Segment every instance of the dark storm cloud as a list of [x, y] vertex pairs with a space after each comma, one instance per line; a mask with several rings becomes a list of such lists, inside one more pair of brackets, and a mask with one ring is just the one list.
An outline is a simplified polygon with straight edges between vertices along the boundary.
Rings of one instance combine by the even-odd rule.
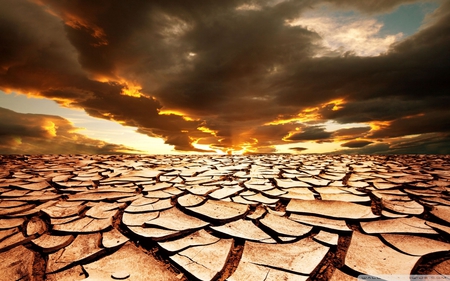
[[63, 87], [69, 84], [81, 82], [83, 73], [76, 60], [76, 49], [65, 39], [65, 35], [59, 20], [31, 3], [24, 1], [2, 1], [0, 13], [0, 53], [0, 87], [9, 88], [25, 92], [32, 91], [38, 91], [47, 87]]
[[[94, 29], [102, 29], [98, 26], [91, 23], [80, 15], [69, 15], [66, 23], [71, 24], [63, 26], [60, 19], [44, 11], [44, 7], [25, 1], [6, 2], [1, 12], [0, 23], [1, 50], [0, 61], [0, 88], [8, 90], [12, 89], [24, 92], [30, 92], [76, 107], [83, 108], [90, 116], [119, 121], [127, 125], [145, 129], [150, 136], [163, 137], [167, 144], [184, 130], [195, 131], [200, 122], [190, 122], [177, 115], [158, 115], [161, 105], [157, 100], [143, 96], [137, 98], [121, 95], [125, 85], [118, 83], [104, 83], [90, 79], [94, 75], [106, 76], [111, 75], [113, 68], [103, 71], [92, 69], [83, 63], [83, 54], [71, 38], [69, 34], [72, 29], [78, 32], [85, 31], [90, 36], [97, 36]], [[94, 49], [104, 46], [98, 42], [89, 42]], [[106, 56], [100, 49], [94, 56], [101, 58]], [[185, 137], [185, 147], [193, 148]], [[104, 32], [100, 32], [99, 36], [106, 40]], [[174, 145], [180, 146], [179, 137]], [[81, 63], [77, 63], [77, 56]], [[94, 64], [99, 65], [97, 60]], [[105, 40], [104, 44], [109, 45]]]
[[307, 148], [301, 147], [293, 147], [289, 149], [292, 150], [296, 152], [301, 152], [307, 150]]
[[395, 141], [390, 147], [390, 151], [393, 153], [412, 154], [450, 154], [450, 134], [440, 133], [428, 133], [430, 134], [425, 134], [411, 138], [400, 140]]
[[386, 154], [391, 153], [390, 150], [390, 145], [386, 143], [374, 143], [376, 144], [371, 144], [361, 148], [354, 148], [338, 150], [337, 150], [331, 153], [333, 154]]
[[340, 129], [333, 132], [333, 137], [347, 138], [349, 137], [353, 138], [361, 136], [367, 133], [371, 130], [371, 127], [367, 127], [369, 126], [365, 127], [357, 127]]
[[[374, 133], [373, 137], [387, 137], [432, 132], [446, 132], [448, 127], [448, 111], [447, 106], [450, 101], [448, 75], [447, 69], [450, 62], [450, 53], [446, 50], [450, 48], [450, 3], [444, 2], [434, 16], [434, 24], [429, 26], [403, 41], [394, 45], [389, 52], [381, 56], [366, 58], [353, 56], [329, 58], [321, 58], [301, 64], [297, 64], [292, 70], [292, 76], [281, 76], [278, 84], [287, 86], [278, 96], [277, 102], [282, 104], [313, 105], [324, 101], [343, 97], [346, 101], [339, 110], [332, 110], [332, 105], [322, 108], [320, 112], [324, 120], [332, 119], [341, 123], [384, 121], [391, 121], [392, 125], [383, 130]], [[309, 97], [305, 95], [315, 93]]]
[[[319, 38], [316, 34], [299, 27], [287, 27], [283, 25], [283, 18], [278, 15], [274, 16], [272, 11], [248, 11], [236, 12], [234, 9], [206, 16], [191, 30], [186, 31], [180, 43], [186, 48], [184, 56], [189, 52], [195, 54], [190, 61], [186, 61], [186, 67], [180, 67], [176, 80], [162, 87], [156, 93], [164, 103], [176, 108], [185, 109], [195, 114], [196, 110], [222, 113], [233, 118], [255, 118], [250, 114], [239, 111], [239, 107], [254, 111], [262, 106], [266, 106], [266, 116], [277, 113], [273, 108], [267, 106], [271, 104], [272, 94], [265, 80], [270, 78], [277, 66], [282, 66], [292, 61], [297, 61], [312, 54], [312, 48], [311, 41]], [[185, 60], [180, 55], [180, 60]]]
[[[265, 125], [259, 126], [249, 129], [239, 131], [231, 127], [239, 127], [239, 125], [235, 126], [218, 126], [218, 128], [227, 128], [228, 131], [222, 129], [215, 134], [220, 141], [219, 142], [206, 138], [204, 142], [199, 142], [199, 144], [211, 144], [213, 147], [220, 148], [226, 147], [238, 150], [242, 149], [246, 145], [250, 145], [257, 148], [256, 153], [265, 153], [276, 152], [275, 145], [285, 144], [286, 142], [282, 139], [285, 137], [299, 125], [297, 124], [287, 123], [285, 124], [281, 124]], [[243, 128], [247, 127], [251, 127], [251, 120], [248, 125], [244, 125], [240, 124]], [[214, 126], [210, 127], [214, 129]]]
[[88, 138], [80, 134], [74, 132], [77, 128], [73, 127], [70, 122], [65, 119], [58, 116], [38, 114], [25, 114], [19, 113], [6, 109], [0, 107], [0, 154], [50, 154], [54, 153], [59, 154], [77, 153], [88, 154], [114, 154], [121, 153], [140, 152], [121, 145], [111, 144]]
[[[292, 71], [292, 76], [280, 76], [279, 84], [290, 85], [283, 93], [278, 96], [280, 103], [297, 103], [301, 105], [307, 94], [315, 94], [307, 100], [312, 104], [319, 102], [324, 98], [329, 99], [345, 97], [350, 103], [344, 106], [349, 107], [356, 103], [353, 110], [363, 102], [379, 103], [379, 106], [370, 105], [366, 110], [369, 117], [379, 111], [383, 99], [387, 99], [382, 110], [394, 116], [393, 111], [400, 106], [400, 113], [405, 106], [408, 111], [412, 103], [430, 103], [437, 99], [448, 98], [448, 81], [444, 78], [448, 75], [445, 70], [450, 58], [450, 54], [446, 51], [450, 44], [449, 27], [450, 29], [449, 18], [450, 3], [445, 2], [435, 17], [435, 23], [403, 41], [394, 45], [387, 54], [377, 57], [359, 57], [351, 56], [330, 58], [326, 57], [308, 61], [301, 64], [296, 64]], [[375, 114], [374, 119], [379, 117]]]
[[258, 145], [264, 146], [277, 145], [285, 143], [282, 139], [287, 136], [288, 136], [289, 132], [294, 130], [298, 125], [290, 123], [285, 124], [269, 125], [260, 126], [253, 129], [246, 133], [248, 136], [254, 138], [258, 140]]
[[[349, 53], [333, 57], [313, 57], [325, 48], [318, 33], [299, 26], [290, 26], [285, 22], [301, 16], [303, 12], [324, 3], [338, 9], [355, 9], [364, 13], [376, 13], [388, 11], [410, 0], [266, 1], [180, 1], [95, 1], [79, 0], [73, 1], [39, 0], [34, 2], [1, 0], [0, 19], [0, 89], [10, 89], [54, 99], [69, 106], [83, 108], [92, 116], [121, 122], [126, 125], [137, 127], [139, 132], [162, 138], [179, 150], [196, 150], [194, 142], [211, 144], [215, 147], [240, 149], [245, 144], [269, 151], [289, 134], [288, 142], [344, 140], [352, 137], [389, 138], [414, 134], [447, 132], [447, 106], [450, 102], [447, 70], [450, 63], [450, 3], [443, 2], [427, 27], [391, 47], [389, 51], [379, 57], [358, 57]], [[319, 108], [317, 122], [331, 120], [343, 123], [387, 121], [390, 125], [369, 133], [366, 129], [347, 129], [329, 132], [320, 127], [290, 124], [265, 125], [283, 116], [295, 116], [303, 110], [325, 104], [333, 99], [344, 99], [345, 103], [336, 111], [332, 105]], [[134, 85], [142, 86], [141, 97], [131, 97], [120, 94], [124, 89]], [[158, 115], [164, 109], [179, 111], [193, 118], [188, 120], [178, 115]], [[199, 127], [209, 128], [215, 134], [199, 131]], [[371, 144], [359, 149], [368, 149], [380, 144]], [[295, 133], [296, 126], [303, 130]]]
[[403, 116], [418, 114], [424, 110], [423, 100], [404, 100], [397, 98], [385, 97], [383, 98], [372, 98], [364, 100], [351, 101], [347, 104], [343, 105], [342, 109], [335, 111], [331, 110], [331, 107], [321, 109], [322, 116], [327, 119], [332, 119], [342, 123], [362, 122], [379, 121], [387, 121], [394, 120]]
[[414, 116], [402, 118], [397, 119], [388, 126], [382, 129], [376, 131], [369, 137], [375, 138], [398, 137], [413, 134], [420, 134], [438, 132], [450, 132], [450, 111], [442, 112], [431, 112]]
[[355, 141], [351, 141], [341, 144], [342, 147], [354, 148], [358, 148], [366, 146], [374, 142], [370, 141], [360, 140], [353, 140]]
[[358, 148], [345, 149], [334, 151], [333, 154], [450, 154], [450, 134], [440, 133], [428, 133], [413, 137], [398, 139], [394, 139], [390, 140], [390, 143], [374, 143]]
[[[103, 5], [92, 4], [88, 1], [76, 1], [64, 5], [57, 1], [48, 1], [51, 7], [57, 11], [66, 23], [65, 29], [69, 40], [78, 52], [81, 65], [94, 75], [108, 77], [120, 76], [136, 81], [144, 87], [143, 91], [149, 95], [154, 96], [166, 107], [206, 121], [210, 129], [217, 131], [218, 137], [223, 137], [221, 143], [231, 146], [246, 141], [245, 130], [269, 122], [282, 113], [296, 113], [298, 109], [273, 106], [273, 96], [265, 80], [277, 67], [312, 55], [312, 41], [320, 39], [318, 35], [299, 27], [286, 27], [283, 20], [297, 15], [308, 3], [287, 2], [271, 7], [265, 6], [263, 1], [255, 3], [262, 8], [258, 11], [235, 10], [245, 1], [226, 1], [214, 3], [207, 1], [196, 1], [194, 6], [185, 1], [157, 1], [142, 6], [136, 2], [129, 3], [122, 16], [123, 5], [108, 2]], [[101, 44], [93, 34], [95, 30], [104, 35]], [[196, 135], [194, 123], [188, 133], [191, 137]], [[140, 121], [142, 127], [151, 128]], [[175, 139], [166, 135], [166, 140]]]
[[300, 132], [292, 134], [292, 135], [287, 138], [288, 140], [295, 141], [304, 141], [325, 140], [330, 138], [332, 134], [331, 132], [327, 132], [324, 128], [316, 126], [310, 126], [312, 127], [307, 127], [303, 128]]

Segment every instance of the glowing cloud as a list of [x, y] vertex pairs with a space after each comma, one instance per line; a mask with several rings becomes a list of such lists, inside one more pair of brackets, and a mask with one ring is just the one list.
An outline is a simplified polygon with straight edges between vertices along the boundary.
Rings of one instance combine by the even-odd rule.
[[78, 153], [93, 154], [102, 153], [106, 154], [127, 153], [137, 153], [141, 152], [122, 145], [111, 144], [101, 141], [89, 138], [75, 132], [77, 128], [74, 128], [69, 121], [57, 116], [38, 114], [22, 114], [6, 109], [0, 107], [0, 135], [2, 136], [0, 142], [0, 154], [7, 154], [13, 153], [18, 154], [61, 154]]
[[[0, 60], [0, 89], [56, 101], [60, 106], [82, 110], [91, 117], [121, 124], [121, 129], [109, 130], [100, 127], [96, 135], [105, 134], [96, 142], [66, 122], [69, 118], [47, 117], [54, 112], [44, 112], [45, 118], [31, 118], [34, 126], [2, 125], [11, 152], [15, 148], [41, 144], [50, 149], [45, 143], [52, 138], [67, 137], [74, 150], [97, 151], [115, 137], [113, 132], [127, 134], [131, 131], [142, 136], [142, 140], [130, 136], [130, 144], [158, 138], [161, 144], [146, 152], [195, 153], [213, 152], [248, 153], [297, 152], [306, 147], [308, 153], [348, 151], [352, 152], [403, 151], [426, 148], [428, 152], [443, 152], [448, 147], [449, 121], [448, 69], [450, 42], [447, 31], [450, 20], [450, 2], [438, 1], [427, 16], [427, 23], [419, 27], [426, 13], [414, 15], [414, 27], [403, 32], [402, 28], [390, 29], [396, 21], [383, 20], [383, 15], [394, 15], [405, 3], [418, 8], [424, 1], [400, 0], [367, 1], [349, 0], [286, 1], [280, 0], [244, 1], [201, 1], [194, 6], [180, 0], [131, 2], [114, 1], [102, 6], [94, 1], [17, 0], [2, 6], [0, 13], [0, 41], [3, 45]], [[79, 142], [83, 139], [97, 149], [90, 150]], [[107, 151], [124, 149], [109, 146]], [[411, 135], [418, 140], [412, 143]]]
[[42, 127], [43, 129], [47, 131], [47, 132], [50, 136], [55, 137], [56, 135], [56, 134], [57, 127], [54, 122], [47, 120], [49, 121], [45, 121], [45, 123]]

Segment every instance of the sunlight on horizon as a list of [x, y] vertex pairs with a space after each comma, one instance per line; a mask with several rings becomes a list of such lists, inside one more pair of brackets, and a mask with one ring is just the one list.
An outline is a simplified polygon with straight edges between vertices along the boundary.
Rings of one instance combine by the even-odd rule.
[[77, 128], [76, 132], [90, 138], [99, 140], [114, 144], [123, 145], [140, 151], [134, 153], [142, 154], [184, 154], [181, 152], [175, 151], [173, 146], [165, 144], [163, 139], [150, 137], [137, 132], [135, 127], [124, 126], [116, 122], [89, 116], [84, 110], [80, 109], [62, 107], [52, 100], [36, 97], [32, 97], [14, 92], [9, 94], [0, 90], [0, 98], [1, 106], [19, 113], [44, 114], [61, 116], [71, 122]]

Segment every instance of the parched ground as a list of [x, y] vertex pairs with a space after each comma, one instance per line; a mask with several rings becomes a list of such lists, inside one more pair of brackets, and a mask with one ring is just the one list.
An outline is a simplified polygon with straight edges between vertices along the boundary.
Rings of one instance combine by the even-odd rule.
[[188, 156], [45, 155], [35, 156], [15, 156], [0, 156], [0, 281], [23, 280], [228, 280], [232, 281], [247, 280], [356, 280], [362, 274], [378, 277], [418, 274], [438, 278], [450, 277], [450, 155], [392, 155], [388, 156], [308, 155]]

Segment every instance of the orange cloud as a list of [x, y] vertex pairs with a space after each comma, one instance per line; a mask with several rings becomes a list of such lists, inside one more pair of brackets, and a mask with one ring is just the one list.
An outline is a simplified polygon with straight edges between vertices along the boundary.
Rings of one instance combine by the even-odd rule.
[[[31, 1], [12, 1], [0, 11], [0, 40], [3, 44], [0, 60], [0, 89], [44, 97], [55, 101], [64, 106], [84, 109], [90, 116], [114, 121], [137, 129], [139, 133], [160, 138], [177, 150], [203, 152], [196, 144], [226, 151], [273, 151], [274, 147], [286, 144], [293, 147], [303, 147], [302, 143], [328, 142], [338, 146], [337, 142], [347, 143], [353, 140], [378, 141], [352, 150], [369, 151], [382, 142], [384, 148], [394, 138], [406, 138], [411, 135], [430, 134], [433, 138], [448, 131], [448, 68], [450, 42], [447, 31], [450, 18], [450, 4], [444, 1], [432, 16], [433, 20], [414, 34], [393, 44], [382, 35], [378, 41], [379, 25], [366, 19], [360, 20], [360, 24], [328, 25], [326, 29], [305, 28], [307, 21], [300, 25], [285, 24], [287, 19], [305, 18], [307, 10], [327, 13], [323, 18], [332, 18], [337, 6], [355, 12], [385, 12], [411, 0], [395, 0], [382, 2], [347, 0], [331, 2], [326, 0], [310, 1], [284, 1], [275, 5], [259, 2], [256, 6], [245, 1], [203, 1], [194, 7], [183, 1], [113, 1], [105, 5], [92, 1], [35, 0]], [[65, 133], [72, 143], [77, 140], [72, 128], [55, 119], [38, 118], [34, 127], [20, 127], [22, 133], [13, 138], [8, 133], [8, 139], [13, 145], [31, 143], [29, 132], [42, 141]], [[368, 124], [365, 129], [332, 131], [327, 125], [332, 121], [338, 125], [353, 124]], [[364, 40], [355, 45], [351, 42], [346, 25], [362, 33]], [[337, 42], [345, 45], [339, 50], [333, 44]], [[323, 2], [329, 3], [327, 10], [321, 10]], [[329, 26], [339, 27], [333, 35]], [[335, 35], [347, 35], [340, 42]], [[377, 42], [384, 43], [379, 51]]]
[[96, 47], [101, 46], [108, 45], [108, 42], [107, 37], [103, 29], [100, 27], [94, 24], [89, 22], [85, 19], [81, 18], [74, 14], [66, 13], [63, 15], [64, 21], [65, 19], [65, 24], [75, 29], [85, 29], [92, 37], [96, 39], [96, 43], [92, 43], [92, 45]]
[[133, 97], [137, 97], [137, 98], [141, 97], [142, 93], [141, 94], [142, 87], [139, 86], [131, 83], [126, 83], [124, 87], [122, 89], [121, 94], [124, 95]]
[[369, 126], [370, 126], [372, 131], [376, 131], [389, 127], [389, 126], [391, 122], [389, 121], [372, 121], [374, 122], [369, 122]]
[[112, 144], [89, 138], [75, 132], [77, 128], [73, 127], [71, 123], [65, 119], [57, 116], [38, 114], [25, 114], [19, 113], [6, 109], [0, 107], [0, 154], [71, 154], [75, 154], [79, 153], [88, 154], [99, 154], [136, 153], [140, 152], [124, 146]]

